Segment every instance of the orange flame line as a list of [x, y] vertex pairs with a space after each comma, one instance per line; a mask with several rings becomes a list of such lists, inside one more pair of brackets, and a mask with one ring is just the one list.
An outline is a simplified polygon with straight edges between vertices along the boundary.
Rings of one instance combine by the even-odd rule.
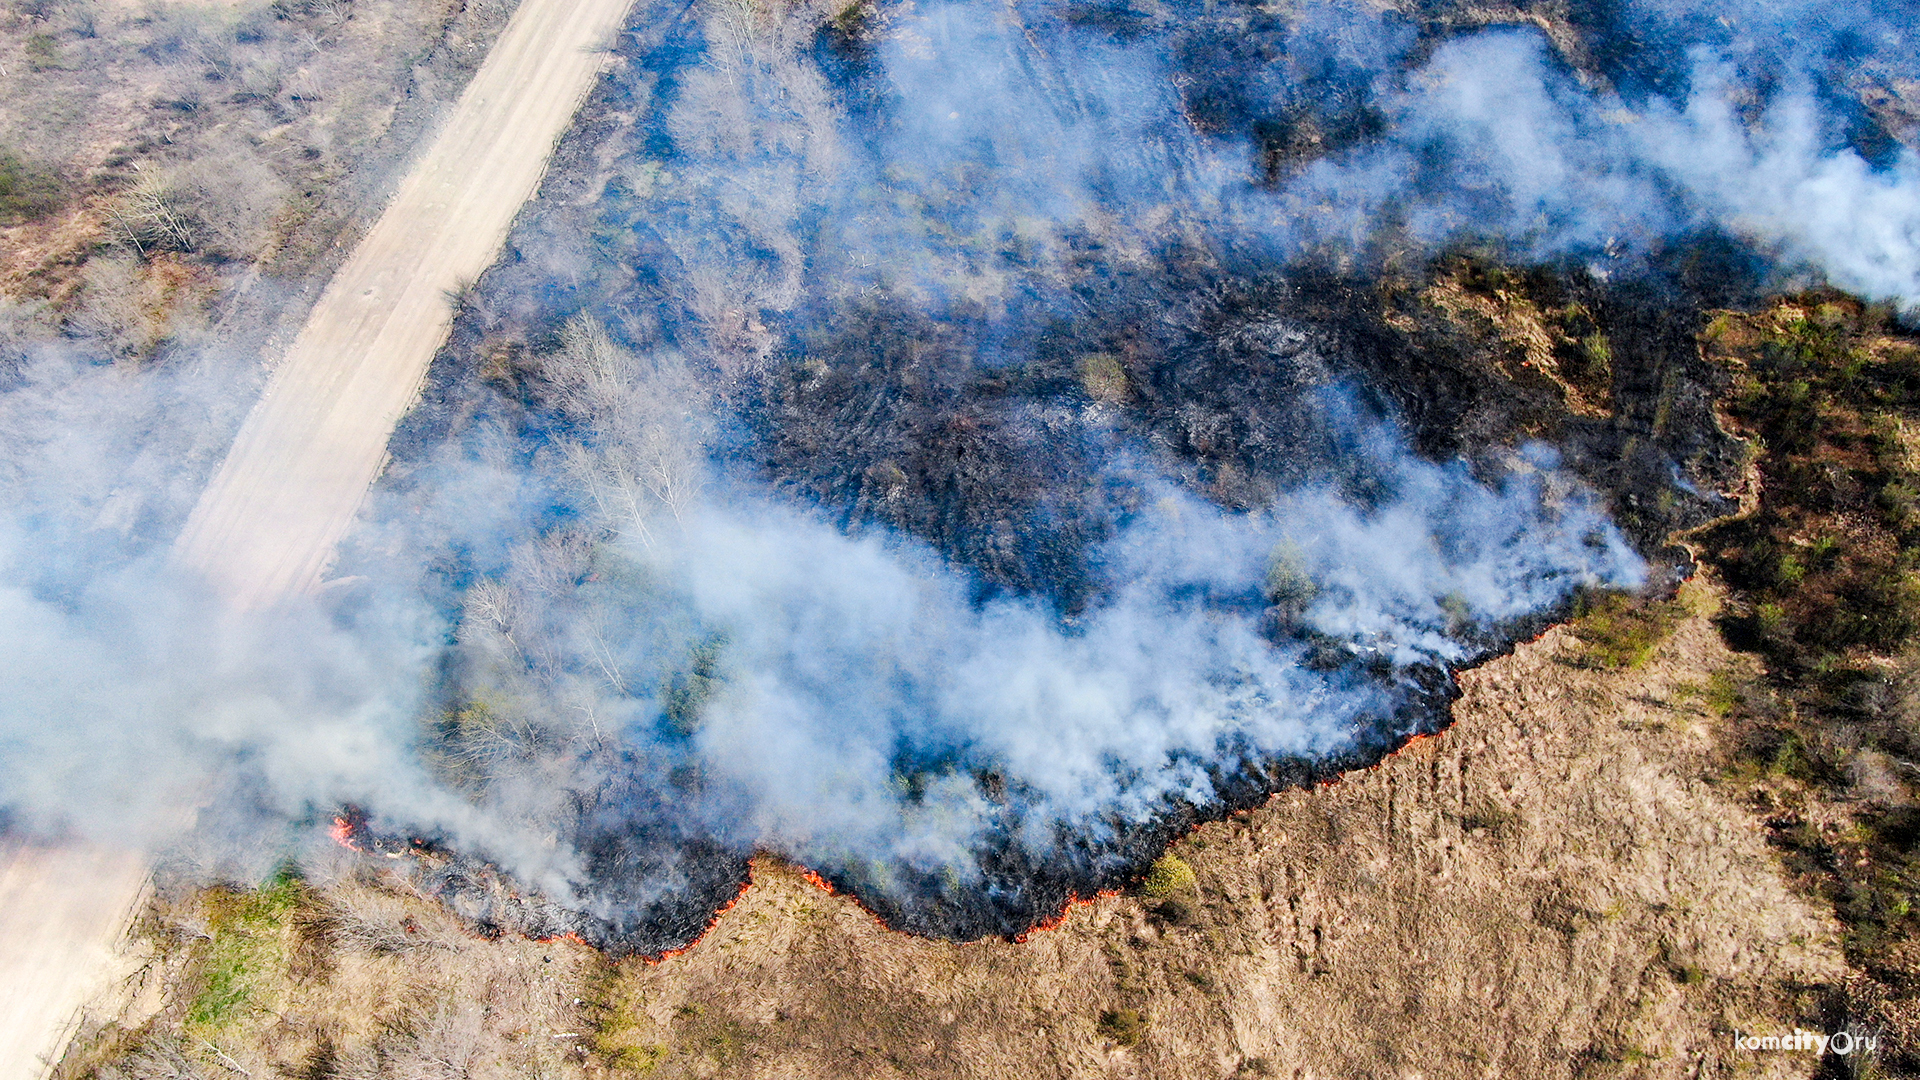
[[696, 947], [718, 924], [721, 920], [747, 893], [753, 882], [753, 864], [749, 862], [749, 878], [741, 883], [735, 895], [714, 912], [700, 933], [683, 946], [667, 950], [655, 955], [639, 957], [650, 966], [656, 966], [665, 961], [684, 954]]
[[1101, 900], [1120, 896], [1122, 891], [1115, 889], [1104, 889], [1097, 892], [1091, 897], [1082, 897], [1075, 893], [1070, 893], [1067, 900], [1058, 913], [1035, 924], [1027, 930], [1015, 935], [1011, 940], [1016, 944], [1025, 944], [1033, 934], [1052, 930], [1064, 924], [1072, 911], [1078, 907], [1089, 906]]
[[[756, 855], [749, 862], [749, 877], [741, 883], [737, 892], [713, 913], [699, 934], [682, 946], [638, 958], [651, 967], [691, 952], [745, 896], [757, 878], [762, 856]], [[1071, 892], [1059, 911], [1007, 939], [1016, 944], [1026, 944], [1033, 935], [1053, 930], [1064, 924], [1072, 910], [1123, 895], [1121, 889], [1103, 889], [1088, 898]], [[906, 931], [897, 930], [856, 895], [843, 893], [814, 869], [790, 863], [810, 885], [831, 896], [842, 897], [867, 914], [885, 931], [910, 936]], [[1321, 780], [1316, 786], [1326, 788], [1339, 784], [1350, 774], [1375, 771], [1416, 743], [1445, 736], [1453, 726], [1450, 716], [1449, 722], [1437, 731], [1413, 733], [1400, 745], [1377, 761], [1360, 769], [1346, 770]], [[329, 835], [342, 846], [359, 852], [367, 850], [353, 840], [353, 827], [344, 816], [335, 816]], [[567, 932], [546, 938], [530, 937], [533, 941], [569, 940], [582, 945], [588, 945], [577, 933]], [[1243, 817], [1260, 807], [1249, 807], [1226, 814], [1226, 820]], [[1183, 839], [1209, 823], [1197, 822], [1178, 837]], [[1543, 637], [1555, 627], [1549, 626], [1523, 643], [1531, 643]], [[1282, 796], [1286, 791], [1276, 791], [1270, 794], [1263, 806]]]
[[802, 877], [815, 887], [831, 896], [841, 896], [852, 903], [870, 917], [885, 931], [898, 933], [903, 933], [894, 929], [876, 912], [857, 896], [849, 893], [843, 894], [822, 876], [813, 870], [796, 864], [796, 868], [800, 871]]

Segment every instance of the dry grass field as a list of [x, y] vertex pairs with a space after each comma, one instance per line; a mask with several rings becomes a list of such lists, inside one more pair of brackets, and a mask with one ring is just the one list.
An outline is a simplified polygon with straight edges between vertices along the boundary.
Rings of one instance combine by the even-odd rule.
[[[410, 863], [342, 849], [258, 883], [163, 879], [150, 893], [138, 859], [83, 848], [0, 851], [0, 1080], [38, 1075], [49, 1034], [116, 965], [127, 976], [96, 998], [52, 1074], [60, 1080], [476, 1078], [1067, 1078], [1809, 1076], [1824, 1066], [1810, 1054], [1736, 1049], [1735, 1035], [1870, 1024], [1893, 1046], [1920, 1048], [1906, 830], [1915, 786], [1904, 742], [1828, 722], [1867, 713], [1915, 731], [1911, 639], [1810, 645], [1852, 602], [1855, 571], [1823, 538], [1844, 529], [1910, 551], [1916, 490], [1902, 470], [1826, 517], [1789, 506], [1755, 518], [1763, 482], [1816, 487], [1863, 453], [1919, 462], [1908, 426], [1851, 403], [1841, 432], [1774, 477], [1755, 464], [1742, 521], [1674, 600], [1610, 601], [1464, 676], [1452, 726], [1334, 784], [1292, 792], [1182, 838], [1136, 889], [1083, 903], [1023, 940], [956, 944], [901, 935], [775, 855], [756, 858], [753, 882], [701, 940], [674, 957], [613, 961], [575, 941], [482, 935], [413, 887]], [[284, 0], [200, 5], [18, 0], [0, 14], [0, 355], [69, 340], [128, 367], [198, 361], [214, 342], [249, 342], [236, 384], [274, 378], [272, 395], [214, 484], [181, 550], [245, 605], [317, 584], [455, 312], [446, 295], [484, 270], [601, 56], [592, 52], [625, 3], [541, 1], [529, 40], [492, 49], [502, 73], [463, 115], [453, 105], [516, 10], [510, 0]], [[1606, 338], [1552, 323], [1517, 287], [1475, 291], [1443, 278], [1419, 303], [1505, 349], [1500, 377], [1530, 386], [1566, 416], [1603, 420], [1617, 408]], [[1752, 379], [1725, 422], [1750, 433], [1799, 422], [1859, 393], [1857, 356], [1833, 344], [1866, 316], [1810, 304], [1717, 322], [1701, 352], [1734, 372], [1769, 348], [1816, 370], [1775, 381], [1821, 407], [1803, 413]], [[1464, 7], [1460, 23], [1534, 22], [1577, 67], [1584, 53], [1559, 7]], [[1900, 596], [1910, 567], [1891, 558], [1872, 568]], [[1899, 1065], [1858, 1058], [1824, 1067], [1862, 1076]], [[534, 94], [525, 65], [565, 54]], [[1907, 345], [1874, 338], [1875, 364]]]

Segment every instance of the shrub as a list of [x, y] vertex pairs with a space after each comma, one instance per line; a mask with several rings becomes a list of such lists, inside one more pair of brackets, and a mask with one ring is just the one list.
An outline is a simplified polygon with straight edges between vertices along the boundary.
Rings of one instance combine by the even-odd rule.
[[1138, 1044], [1145, 1032], [1147, 1022], [1139, 1011], [1132, 1009], [1103, 1010], [1095, 1027], [1100, 1035], [1122, 1046], [1133, 1046]]
[[1132, 396], [1132, 388], [1127, 374], [1118, 359], [1107, 353], [1096, 353], [1082, 356], [1077, 364], [1080, 381], [1087, 395], [1097, 401], [1124, 402]]
[[697, 732], [703, 721], [703, 711], [707, 702], [719, 688], [724, 677], [720, 663], [726, 641], [723, 635], [713, 635], [696, 647], [686, 668], [673, 674], [668, 680], [663, 695], [663, 714], [669, 728], [678, 735], [690, 736]]
[[1556, 350], [1563, 372], [1574, 381], [1601, 389], [1611, 382], [1612, 376], [1613, 355], [1609, 338], [1603, 333], [1596, 331]]
[[409, 914], [404, 899], [371, 888], [333, 889], [326, 897], [324, 906], [316, 909], [310, 922], [314, 930], [335, 948], [371, 956], [401, 955], [423, 948], [446, 948], [445, 943], [424, 933]]
[[156, 251], [192, 252], [196, 247], [202, 228], [194, 209], [183, 192], [167, 178], [150, 175], [110, 206], [108, 212], [110, 226], [116, 237], [142, 255]]
[[1197, 914], [1191, 904], [1181, 897], [1175, 896], [1158, 900], [1149, 907], [1149, 912], [1154, 919], [1167, 926], [1184, 926], [1192, 924]]
[[1283, 542], [1274, 548], [1270, 554], [1264, 582], [1264, 592], [1269, 603], [1284, 607], [1302, 608], [1311, 603], [1318, 594], [1318, 586], [1308, 572], [1304, 555], [1297, 546], [1289, 542]]
[[1150, 898], [1163, 899], [1197, 891], [1197, 877], [1191, 866], [1177, 856], [1169, 853], [1156, 860], [1149, 868], [1141, 884], [1141, 892]]
[[1514, 811], [1490, 801], [1481, 801], [1464, 812], [1460, 819], [1460, 827], [1467, 832], [1482, 830], [1496, 835], [1508, 830], [1515, 824], [1517, 817]]
[[143, 256], [160, 251], [195, 253], [219, 259], [250, 258], [265, 244], [273, 220], [287, 203], [288, 186], [262, 158], [246, 150], [231, 150], [201, 157], [177, 170], [149, 173], [108, 207], [109, 224], [115, 238]]

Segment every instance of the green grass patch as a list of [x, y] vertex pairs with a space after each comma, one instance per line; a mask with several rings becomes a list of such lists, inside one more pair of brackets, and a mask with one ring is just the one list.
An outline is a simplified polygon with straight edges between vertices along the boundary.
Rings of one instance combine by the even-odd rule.
[[18, 224], [45, 216], [59, 209], [62, 202], [62, 188], [58, 178], [48, 171], [34, 167], [6, 148], [0, 146], [0, 225]]
[[1099, 1035], [1120, 1045], [1129, 1047], [1137, 1045], [1144, 1037], [1147, 1026], [1146, 1018], [1136, 1009], [1115, 1009], [1102, 1011], [1096, 1024], [1096, 1030]]
[[1584, 646], [1584, 660], [1594, 667], [1636, 670], [1648, 663], [1685, 613], [1682, 605], [1673, 602], [1640, 600], [1626, 593], [1608, 591], [1584, 594], [1576, 601], [1574, 633]]
[[610, 1069], [644, 1076], [653, 1073], [669, 1055], [668, 1048], [655, 1044], [619, 1046], [606, 1055], [605, 1060]]
[[1714, 715], [1723, 718], [1730, 715], [1741, 702], [1740, 688], [1732, 672], [1721, 669], [1710, 674], [1701, 696], [1703, 705]]
[[236, 891], [216, 888], [205, 898], [209, 928], [199, 966], [201, 987], [189, 1003], [186, 1020], [189, 1030], [210, 1034], [269, 1007], [280, 984], [285, 980], [291, 945], [292, 919], [306, 896], [306, 887], [289, 867], [258, 889]]
[[38, 72], [57, 69], [61, 66], [57, 40], [52, 35], [45, 33], [34, 33], [27, 38], [24, 49], [29, 71]]

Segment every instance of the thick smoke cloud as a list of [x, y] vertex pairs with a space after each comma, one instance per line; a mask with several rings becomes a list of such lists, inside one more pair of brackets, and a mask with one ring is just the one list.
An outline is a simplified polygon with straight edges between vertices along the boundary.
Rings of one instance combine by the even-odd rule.
[[[785, 401], [835, 374], [848, 312], [905, 311], [935, 326], [971, 320], [961, 369], [1017, 371], [1050, 325], [1096, 310], [1092, 281], [1199, 260], [1221, 271], [1478, 243], [1618, 274], [1681, 234], [1719, 228], [1842, 286], [1910, 307], [1920, 301], [1920, 196], [1912, 147], [1861, 140], [1861, 79], [1889, 87], [1911, 74], [1903, 22], [1854, 7], [1713, 9], [1646, 2], [1621, 17], [1653, 45], [1574, 51], [1564, 36], [1508, 26], [1437, 37], [1403, 16], [1317, 3], [1226, 22], [1175, 6], [883, 5], [859, 12], [718, 2], [696, 7], [681, 41], [634, 62], [635, 132], [602, 198], [629, 248], [520, 244], [519, 257], [564, 277], [576, 261], [633, 259], [654, 292], [597, 319], [554, 303], [519, 398], [497, 393], [445, 444], [416, 450], [373, 499], [334, 590], [265, 617], [229, 616], [166, 568], [165, 547], [235, 423], [221, 365], [142, 371], [90, 364], [51, 344], [14, 363], [0, 397], [6, 508], [0, 534], [0, 801], [19, 825], [166, 842], [212, 790], [203, 822], [242, 817], [270, 848], [348, 803], [384, 827], [477, 854], [640, 947], [674, 943], [644, 927], [756, 847], [784, 851], [852, 886], [904, 925], [958, 935], [1019, 928], [1068, 890], [1108, 882], [1152, 853], [1159, 828], [1281, 779], [1280, 763], [1357, 761], [1438, 720], [1452, 666], [1476, 660], [1590, 586], [1639, 587], [1646, 568], [1547, 447], [1489, 448], [1476, 466], [1423, 460], [1326, 349], [1279, 318], [1232, 347], [1275, 356], [1282, 436], [1235, 506], [1209, 498], [1196, 464], [1124, 420], [1127, 375], [1108, 353], [1081, 357], [1068, 403], [1015, 415], [1023, 443], [1088, 465], [1073, 477], [1106, 500], [1072, 553], [1091, 584], [1073, 599], [981, 584], [980, 558], [785, 486], [759, 453]], [[844, 484], [875, 506], [906, 477], [889, 458]], [[870, 377], [918, 394], [920, 369], [873, 360]], [[1022, 537], [992, 534], [976, 550], [1017, 551]]]
[[1536, 35], [1505, 31], [1447, 43], [1385, 104], [1393, 141], [1337, 160], [1317, 163], [1296, 184], [1301, 197], [1342, 205], [1362, 223], [1397, 208], [1414, 238], [1432, 245], [1492, 233], [1535, 259], [1585, 254], [1601, 265], [1632, 252], [1646, 252], [1681, 230], [1711, 225], [1772, 250], [1787, 267], [1811, 266], [1837, 286], [1910, 309], [1920, 301], [1920, 160], [1908, 146], [1877, 167], [1848, 145], [1807, 81], [1789, 74], [1787, 87], [1756, 103], [1753, 87], [1727, 58], [1704, 46], [1689, 52], [1685, 96], [1633, 104], [1620, 95], [1588, 92], [1551, 62], [1548, 45]]
[[1277, 648], [1261, 628], [1269, 576], [1299, 574], [1299, 630], [1400, 669], [1468, 659], [1460, 622], [1517, 618], [1553, 605], [1581, 584], [1638, 584], [1638, 561], [1578, 495], [1561, 508], [1544, 508], [1538, 482], [1518, 476], [1499, 492], [1456, 472], [1409, 460], [1398, 450], [1383, 466], [1395, 493], [1365, 514], [1326, 489], [1291, 492], [1260, 514], [1234, 517], [1169, 491], [1111, 546], [1109, 567], [1122, 588], [1069, 632], [1032, 601], [970, 605], [963, 580], [924, 550], [843, 539], [838, 532], [772, 511], [751, 522], [701, 523], [670, 558], [703, 625], [727, 628], [723, 662], [735, 675], [709, 699], [695, 744], [702, 759], [752, 797], [756, 839], [769, 839], [839, 869], [850, 855], [888, 854], [920, 870], [965, 867], [997, 816], [973, 783], [956, 782], [906, 802], [896, 789], [906, 757], [1002, 770], [1022, 788], [1023, 815], [1083, 830], [1107, 815], [1135, 820], [1163, 809], [1170, 797], [1205, 806], [1217, 797], [1207, 770], [1225, 755], [1315, 757], [1350, 746], [1356, 730], [1394, 714], [1398, 688], [1308, 666], [1304, 644]]
[[[1678, 233], [1711, 226], [1744, 238], [1777, 256], [1782, 270], [1813, 269], [1837, 286], [1911, 310], [1920, 300], [1920, 159], [1915, 156], [1913, 118], [1897, 109], [1870, 116], [1869, 102], [1890, 103], [1889, 88], [1913, 85], [1912, 11], [1867, 5], [1753, 5], [1737, 10], [1648, 1], [1623, 7], [1616, 26], [1589, 27], [1591, 52], [1638, 51], [1612, 68], [1588, 55], [1557, 50], [1547, 35], [1528, 29], [1493, 29], [1440, 43], [1427, 58], [1375, 83], [1384, 136], [1352, 151], [1317, 161], [1287, 186], [1296, 206], [1322, 206], [1349, 235], [1365, 235], [1387, 218], [1401, 218], [1412, 237], [1427, 245], [1494, 238], [1533, 258], [1587, 257], [1604, 272], [1620, 257], [1647, 252]], [[1298, 229], [1297, 218], [1276, 223], [1289, 242], [1320, 238]], [[1864, 127], [1875, 127], [1878, 138], [1861, 144]]]
[[1112, 465], [1134, 475], [1136, 508], [1094, 555], [1107, 585], [1098, 604], [1066, 617], [1042, 596], [979, 598], [974, 579], [923, 542], [886, 529], [843, 530], [818, 511], [783, 503], [695, 450], [719, 431], [679, 356], [635, 353], [589, 319], [575, 318], [545, 366], [551, 416], [526, 479], [545, 493], [521, 502], [543, 510], [505, 538], [497, 526], [431, 536], [469, 502], [474, 459], [454, 452], [425, 463], [369, 545], [375, 578], [446, 580], [425, 553], [462, 552], [458, 645], [431, 769], [502, 826], [562, 836], [584, 861], [565, 898], [614, 927], [587, 930], [631, 942], [689, 887], [685, 854], [778, 849], [849, 884], [911, 926], [960, 935], [1017, 928], [1047, 912], [1048, 896], [1031, 892], [1026, 863], [1052, 864], [1060, 882], [1091, 889], [1137, 862], [1143, 830], [1184, 807], [1216, 807], [1230, 776], [1263, 774], [1275, 761], [1313, 762], [1375, 752], [1437, 722], [1448, 666], [1473, 660], [1518, 626], [1591, 586], [1638, 587], [1645, 572], [1593, 498], [1537, 446], [1512, 457], [1494, 480], [1413, 457], [1399, 432], [1333, 386], [1309, 391], [1303, 407], [1329, 441], [1320, 480], [1274, 490], [1261, 510], [1234, 514], [1195, 496], [1146, 459]]

